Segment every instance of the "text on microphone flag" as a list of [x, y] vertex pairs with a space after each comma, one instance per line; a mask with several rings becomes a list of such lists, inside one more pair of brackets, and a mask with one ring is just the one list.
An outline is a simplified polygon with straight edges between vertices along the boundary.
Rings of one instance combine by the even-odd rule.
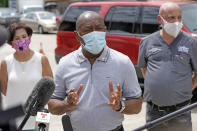
[[37, 112], [37, 114], [36, 121], [39, 122], [49, 123], [50, 119], [50, 113]]
[[44, 117], [48, 115], [44, 113], [41, 113], [43, 119], [44, 118], [46, 118]]

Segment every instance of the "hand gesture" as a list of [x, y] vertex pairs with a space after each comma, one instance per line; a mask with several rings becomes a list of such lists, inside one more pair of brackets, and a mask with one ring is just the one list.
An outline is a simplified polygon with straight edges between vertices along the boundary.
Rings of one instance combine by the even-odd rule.
[[74, 88], [72, 88], [68, 94], [67, 98], [67, 102], [70, 107], [70, 110], [72, 110], [76, 108], [78, 102], [79, 96], [80, 93], [83, 87], [82, 83], [77, 91], [76, 92]]
[[113, 110], [120, 110], [121, 106], [120, 105], [120, 99], [122, 95], [121, 89], [119, 84], [118, 83], [117, 88], [114, 92], [113, 87], [113, 85], [111, 80], [110, 79], [109, 86], [109, 105], [111, 106]]

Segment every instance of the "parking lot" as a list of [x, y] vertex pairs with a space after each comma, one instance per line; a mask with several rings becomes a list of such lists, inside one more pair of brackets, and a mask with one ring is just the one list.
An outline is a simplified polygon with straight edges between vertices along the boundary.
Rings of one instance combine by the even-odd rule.
[[[42, 35], [38, 34], [33, 34], [32, 38], [32, 42], [30, 46], [33, 50], [38, 51], [39, 51], [40, 47], [40, 42], [44, 43], [43, 44], [43, 48], [46, 55], [49, 59], [53, 72], [54, 74], [56, 70], [56, 64], [54, 56], [54, 50], [56, 46], [56, 34], [54, 33], [52, 34], [46, 34]], [[144, 101], [142, 108], [142, 110], [139, 114], [135, 115], [125, 115], [125, 119], [123, 123], [123, 125], [125, 129], [125, 131], [129, 131], [145, 124], [145, 108], [146, 104]], [[61, 116], [56, 116], [52, 115], [51, 117], [50, 124], [50, 131], [63, 131], [63, 129], [61, 123]], [[1, 49], [0, 47], [0, 60], [1, 60], [6, 56], [13, 52], [14, 51], [9, 45], [5, 44]], [[197, 129], [197, 108], [192, 111], [192, 117], [193, 127], [194, 131], [196, 131]]]

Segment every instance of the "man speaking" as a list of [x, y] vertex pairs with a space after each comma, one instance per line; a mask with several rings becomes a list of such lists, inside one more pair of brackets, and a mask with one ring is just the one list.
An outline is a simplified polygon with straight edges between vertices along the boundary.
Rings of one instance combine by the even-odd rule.
[[77, 50], [67, 55], [61, 59], [56, 71], [55, 80], [56, 87], [51, 100], [49, 102], [49, 111], [54, 114], [60, 115], [66, 113], [70, 116], [71, 123], [74, 131], [123, 131], [122, 122], [124, 118], [124, 114], [135, 114], [140, 112], [142, 103], [141, 94], [141, 90], [139, 85], [134, 67], [128, 56], [109, 48], [106, 44], [106, 27], [103, 20], [100, 15], [94, 12], [88, 11], [80, 15], [76, 23], [76, 30], [75, 34], [82, 46]]

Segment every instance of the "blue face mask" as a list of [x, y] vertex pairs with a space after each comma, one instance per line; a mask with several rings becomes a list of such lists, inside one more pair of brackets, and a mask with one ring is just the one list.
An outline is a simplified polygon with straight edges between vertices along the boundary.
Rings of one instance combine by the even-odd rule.
[[103, 49], [105, 47], [106, 43], [105, 36], [106, 38], [106, 32], [96, 31], [92, 31], [94, 32], [91, 32], [82, 36], [81, 37], [78, 32], [78, 35], [84, 40], [85, 44], [84, 46], [82, 43], [82, 45], [84, 48], [86, 50], [92, 54], [96, 54], [95, 55], [100, 53]]

